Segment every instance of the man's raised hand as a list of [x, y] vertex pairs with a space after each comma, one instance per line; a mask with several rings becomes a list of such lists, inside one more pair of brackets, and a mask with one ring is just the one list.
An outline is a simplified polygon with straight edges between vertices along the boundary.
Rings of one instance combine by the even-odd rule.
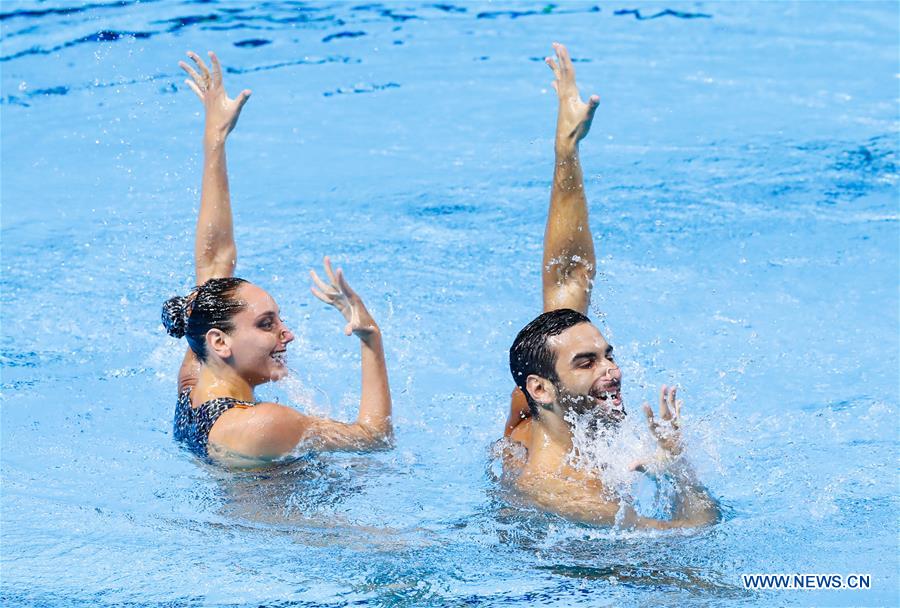
[[676, 399], [677, 388], [673, 386], [670, 390], [665, 384], [660, 388], [659, 401], [659, 420], [655, 417], [652, 409], [649, 404], [643, 403], [643, 410], [647, 418], [649, 430], [667, 456], [674, 458], [681, 454], [683, 447], [681, 439], [680, 426], [681, 421], [680, 416], [682, 401]]
[[559, 108], [557, 128], [557, 146], [576, 144], [587, 135], [590, 129], [594, 114], [599, 102], [599, 96], [591, 95], [586, 104], [581, 98], [576, 83], [574, 66], [565, 46], [559, 43], [552, 43], [556, 54], [556, 62], [552, 57], [548, 57], [544, 60], [554, 73], [555, 78], [552, 84], [559, 97]]
[[640, 459], [631, 463], [630, 470], [648, 474], [654, 476], [659, 473], [683, 452], [683, 446], [680, 431], [680, 413], [683, 402], [676, 399], [677, 387], [669, 388], [665, 384], [660, 388], [659, 403], [659, 420], [648, 403], [644, 403], [642, 407], [646, 417], [651, 434], [658, 443], [659, 451], [655, 459], [646, 460]]

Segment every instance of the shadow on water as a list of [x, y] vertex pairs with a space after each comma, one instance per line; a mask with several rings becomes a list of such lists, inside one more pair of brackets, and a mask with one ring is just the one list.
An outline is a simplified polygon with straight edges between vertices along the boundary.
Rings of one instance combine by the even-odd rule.
[[354, 509], [346, 503], [363, 496], [381, 483], [383, 477], [399, 473], [364, 454], [310, 454], [289, 463], [250, 470], [232, 470], [213, 464], [205, 465], [214, 486], [203, 501], [207, 512], [215, 518], [212, 528], [286, 537], [299, 544], [312, 547], [333, 547], [355, 551], [392, 551], [426, 547], [435, 542], [430, 532], [415, 526], [408, 528], [367, 525], [348, 516]]
[[630, 587], [658, 590], [662, 587], [682, 590], [697, 594], [707, 595], [711, 593], [722, 598], [736, 598], [750, 595], [743, 588], [714, 580], [710, 572], [687, 567], [675, 568], [658, 568], [626, 564], [611, 564], [604, 566], [592, 566], [557, 564], [546, 566], [535, 566], [539, 570], [544, 570], [556, 575], [583, 580], [599, 580]]

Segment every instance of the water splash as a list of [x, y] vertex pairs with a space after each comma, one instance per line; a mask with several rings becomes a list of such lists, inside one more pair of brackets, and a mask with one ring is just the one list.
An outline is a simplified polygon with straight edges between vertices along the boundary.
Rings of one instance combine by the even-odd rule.
[[592, 411], [579, 414], [570, 410], [564, 417], [573, 431], [573, 447], [568, 464], [579, 470], [594, 475], [601, 480], [608, 499], [620, 501], [633, 499], [632, 488], [639, 475], [632, 470], [634, 463], [652, 460], [655, 449], [646, 433], [641, 433], [633, 415], [628, 417], [618, 426], [608, 426]]
[[[319, 417], [327, 417], [333, 408], [328, 394], [319, 387], [305, 384], [294, 369], [289, 368], [289, 374], [283, 379], [279, 383], [284, 389], [287, 394], [291, 404], [297, 406], [306, 414]], [[317, 404], [315, 397], [317, 393], [323, 396], [326, 405]]]

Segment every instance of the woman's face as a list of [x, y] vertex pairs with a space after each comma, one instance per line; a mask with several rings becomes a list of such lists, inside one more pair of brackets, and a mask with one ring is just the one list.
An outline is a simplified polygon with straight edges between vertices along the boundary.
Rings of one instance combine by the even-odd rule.
[[286, 365], [286, 346], [295, 338], [279, 317], [279, 309], [273, 298], [264, 290], [247, 282], [238, 288], [235, 297], [245, 303], [244, 309], [233, 317], [234, 330], [228, 334], [231, 350], [231, 364], [239, 374], [253, 386], [286, 377], [288, 371]]

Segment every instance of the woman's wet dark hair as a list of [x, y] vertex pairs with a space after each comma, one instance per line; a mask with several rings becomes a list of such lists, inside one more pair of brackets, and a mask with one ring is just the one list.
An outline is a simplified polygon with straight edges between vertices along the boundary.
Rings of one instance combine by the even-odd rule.
[[201, 285], [194, 288], [188, 296], [175, 296], [166, 301], [162, 308], [162, 322], [168, 334], [176, 338], [186, 337], [191, 349], [201, 361], [206, 361], [206, 335], [209, 330], [215, 328], [227, 333], [234, 329], [232, 317], [243, 309], [245, 303], [236, 299], [235, 294], [239, 287], [249, 281], [234, 277], [210, 279]]
[[590, 319], [583, 314], [571, 309], [557, 309], [540, 315], [524, 327], [518, 334], [509, 351], [510, 370], [516, 384], [525, 396], [533, 417], [538, 415], [538, 406], [531, 397], [526, 388], [528, 376], [533, 374], [547, 379], [555, 383], [559, 380], [555, 367], [557, 354], [547, 342], [550, 337], [560, 334], [567, 329], [580, 323], [590, 323]]

